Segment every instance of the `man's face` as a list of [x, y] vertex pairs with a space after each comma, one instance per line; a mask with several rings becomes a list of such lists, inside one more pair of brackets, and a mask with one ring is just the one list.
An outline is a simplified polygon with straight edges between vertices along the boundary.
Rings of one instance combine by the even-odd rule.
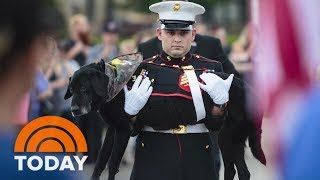
[[194, 40], [196, 32], [194, 29], [189, 31], [183, 30], [162, 30], [158, 28], [157, 31], [157, 35], [159, 40], [162, 41], [162, 47], [164, 52], [165, 52], [172, 57], [177, 58], [183, 57], [186, 54], [190, 51], [191, 45], [191, 44]]

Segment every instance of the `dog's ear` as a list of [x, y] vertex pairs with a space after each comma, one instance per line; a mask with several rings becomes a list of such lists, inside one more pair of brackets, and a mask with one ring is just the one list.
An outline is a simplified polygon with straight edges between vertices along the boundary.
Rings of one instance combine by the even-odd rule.
[[65, 100], [69, 98], [73, 95], [71, 92], [70, 87], [71, 89], [71, 76], [69, 79], [69, 82], [66, 93], [64, 97]]
[[102, 58], [100, 61], [100, 62], [97, 63], [98, 66], [98, 70], [101, 72], [105, 72], [105, 62]]
[[109, 77], [104, 73], [98, 72], [100, 73], [96, 73], [91, 79], [91, 81], [90, 81], [94, 90], [98, 96], [103, 97], [106, 95], [109, 81]]

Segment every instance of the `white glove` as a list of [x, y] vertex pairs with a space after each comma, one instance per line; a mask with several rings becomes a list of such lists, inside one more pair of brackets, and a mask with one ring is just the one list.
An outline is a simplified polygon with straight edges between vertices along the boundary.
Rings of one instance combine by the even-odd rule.
[[[142, 80], [142, 76], [140, 75], [139, 75], [133, 85], [131, 90], [129, 91], [126, 85], [124, 88], [125, 96], [125, 102], [124, 109], [126, 113], [133, 116], [133, 115], [137, 115], [140, 110], [144, 107], [147, 102], [150, 95], [151, 95], [153, 88], [151, 85], [151, 82], [148, 77], [147, 77]], [[140, 83], [141, 81], [141, 85]]]
[[215, 104], [221, 105], [229, 101], [229, 90], [231, 86], [231, 84], [233, 80], [234, 75], [232, 74], [225, 80], [221, 79], [220, 77], [215, 74], [211, 73], [204, 73], [199, 76], [205, 83], [205, 85], [199, 82], [199, 84], [200, 88], [207, 92], [213, 100]]

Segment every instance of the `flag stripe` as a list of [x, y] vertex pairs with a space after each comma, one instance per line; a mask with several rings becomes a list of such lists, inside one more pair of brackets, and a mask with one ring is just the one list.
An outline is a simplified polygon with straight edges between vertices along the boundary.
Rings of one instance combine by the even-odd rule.
[[280, 50], [280, 57], [285, 77], [284, 76], [285, 82], [282, 83], [282, 86], [287, 86], [284, 84], [293, 83], [298, 85], [301, 87], [306, 87], [309, 83], [308, 77], [306, 71], [305, 73], [304, 65], [302, 64], [300, 52], [298, 48], [298, 40], [296, 31], [297, 29], [294, 25], [292, 11], [291, 7], [287, 0], [273, 0], [275, 4], [276, 12], [275, 10], [276, 16], [276, 22], [277, 38]]

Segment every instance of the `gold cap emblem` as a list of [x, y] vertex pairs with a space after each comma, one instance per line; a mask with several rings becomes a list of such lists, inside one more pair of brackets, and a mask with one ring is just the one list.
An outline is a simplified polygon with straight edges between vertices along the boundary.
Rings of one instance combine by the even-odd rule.
[[178, 3], [174, 4], [173, 10], [175, 11], [179, 11], [181, 7], [182, 6]]

